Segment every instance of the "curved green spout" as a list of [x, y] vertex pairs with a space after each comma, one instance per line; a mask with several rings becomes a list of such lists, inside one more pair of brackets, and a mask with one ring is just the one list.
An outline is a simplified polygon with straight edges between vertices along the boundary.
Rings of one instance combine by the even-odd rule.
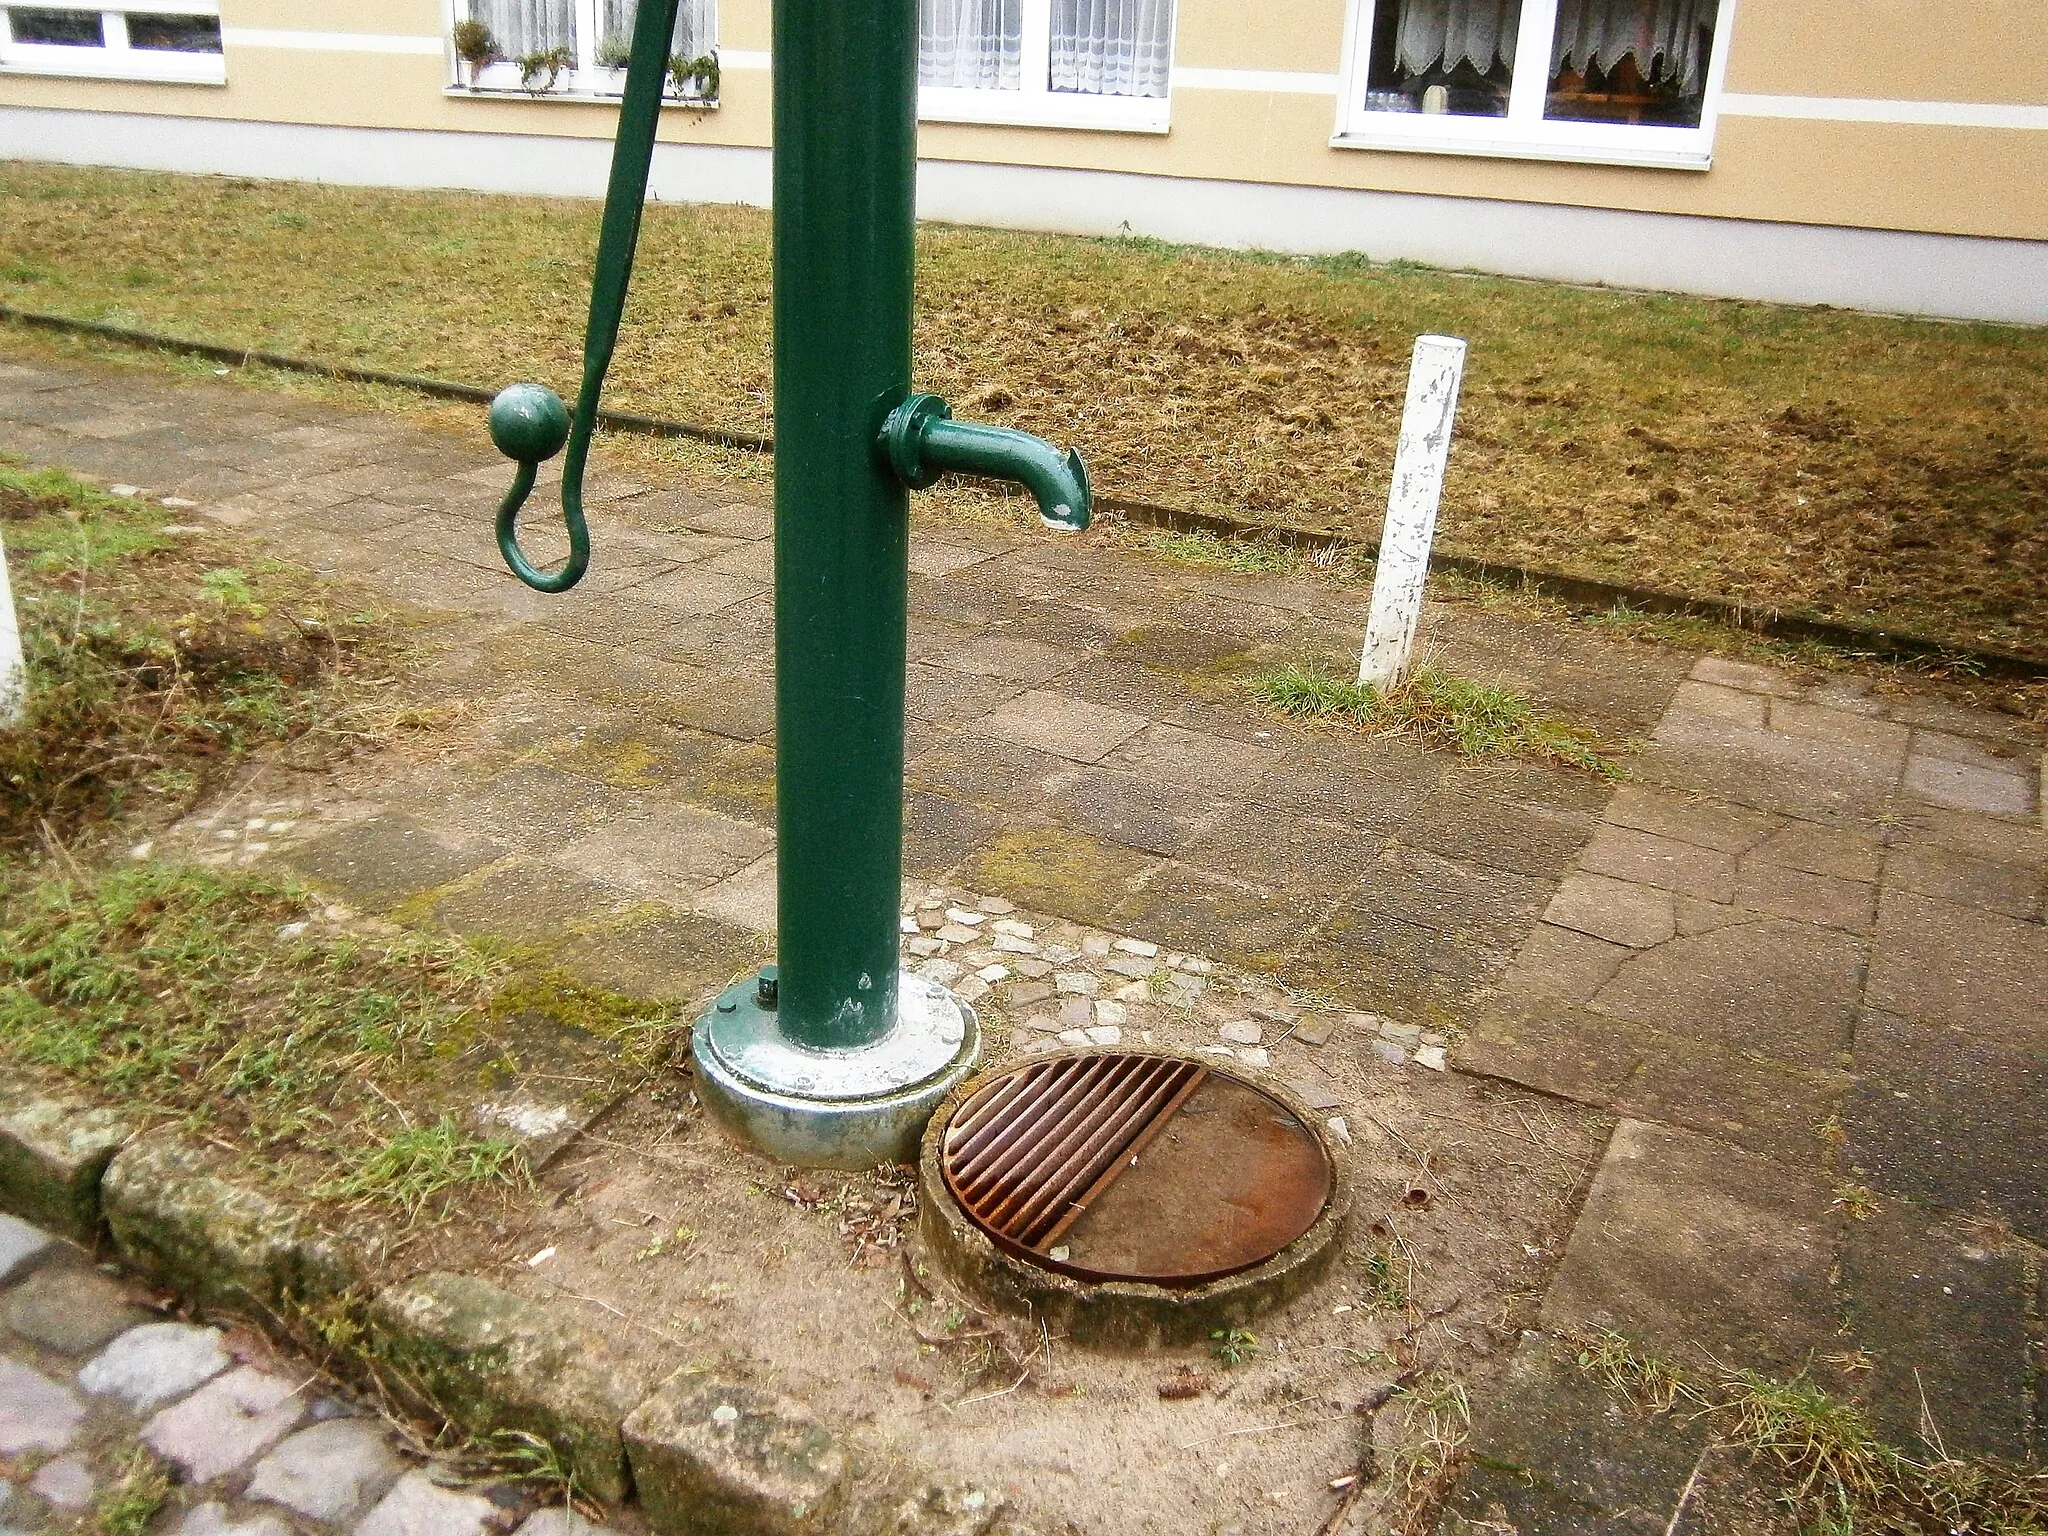
[[[520, 466], [512, 488], [499, 507], [495, 532], [501, 555], [519, 579], [540, 592], [559, 593], [575, 585], [588, 567], [589, 541], [583, 505], [583, 479], [603, 383], [616, 346], [642, 214], [679, 0], [642, 0], [637, 13], [598, 248], [585, 343], [584, 373], [573, 418], [555, 394], [539, 385], [516, 384], [501, 392], [491, 407], [490, 425], [494, 443]], [[570, 555], [561, 567], [547, 573], [530, 564], [518, 542], [516, 521], [534, 483], [538, 466], [567, 442], [562, 482], [563, 516], [570, 543]]]
[[912, 394], [888, 414], [879, 442], [895, 472], [913, 489], [927, 488], [948, 472], [958, 472], [1021, 483], [1035, 496], [1044, 524], [1059, 531], [1081, 531], [1090, 524], [1092, 492], [1085, 464], [1076, 450], [1061, 451], [1041, 438], [1017, 430], [954, 421], [947, 403], [934, 394]]

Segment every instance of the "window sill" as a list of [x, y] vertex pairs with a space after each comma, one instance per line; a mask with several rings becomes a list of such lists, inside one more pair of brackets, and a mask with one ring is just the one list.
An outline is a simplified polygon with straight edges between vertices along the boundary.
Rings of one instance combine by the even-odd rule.
[[130, 63], [112, 63], [103, 59], [69, 60], [24, 59], [17, 57], [0, 57], [0, 75], [159, 84], [225, 86], [227, 82], [224, 59], [216, 55], [187, 55], [186, 59], [199, 59], [202, 63], [181, 62], [169, 67], [159, 64], [140, 66]]
[[[1413, 134], [1353, 130], [1336, 133], [1329, 142], [1333, 148], [1644, 168], [1701, 171], [1711, 170], [1712, 154], [1710, 144], [1676, 145], [1665, 143], [1590, 142], [1585, 140], [1536, 140], [1470, 135], [1434, 138]], [[1674, 130], [1694, 138], [1695, 130]]]
[[[622, 98], [622, 92], [567, 89], [531, 92], [519, 87], [486, 86], [473, 89], [465, 85], [445, 86], [442, 95], [450, 99], [506, 102], [511, 101], [537, 103], [558, 102], [618, 106]], [[721, 104], [720, 99], [701, 100], [664, 97], [661, 104], [664, 110], [681, 110], [693, 112], [717, 111]]]
[[919, 122], [1009, 127], [1024, 127], [1162, 135], [1170, 131], [1170, 99], [1096, 96], [1077, 93], [1025, 93], [1018, 91], [927, 88], [919, 92], [918, 113]]

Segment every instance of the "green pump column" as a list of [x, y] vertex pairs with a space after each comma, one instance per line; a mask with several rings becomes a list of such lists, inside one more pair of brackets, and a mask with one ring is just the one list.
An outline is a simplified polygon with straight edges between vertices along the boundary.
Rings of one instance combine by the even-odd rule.
[[916, 0], [776, 0], [774, 12], [774, 274], [780, 1011], [784, 1033], [810, 1046], [846, 1047], [874, 1040], [893, 1026], [897, 1010], [908, 533], [907, 491], [875, 446], [879, 428], [910, 383], [914, 255]]

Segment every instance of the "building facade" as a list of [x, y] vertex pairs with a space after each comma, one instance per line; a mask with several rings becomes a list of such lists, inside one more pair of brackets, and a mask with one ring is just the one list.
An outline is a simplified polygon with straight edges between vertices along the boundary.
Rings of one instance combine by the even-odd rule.
[[[2048, 65], [2042, 0], [1265, 0], [920, 0], [920, 211], [927, 219], [1302, 252], [1346, 252], [1517, 275], [1978, 319], [2048, 324]], [[0, 157], [371, 184], [600, 195], [633, 0], [135, 0], [0, 2]], [[653, 193], [662, 199], [765, 204], [770, 186], [770, 0], [683, 0]]]

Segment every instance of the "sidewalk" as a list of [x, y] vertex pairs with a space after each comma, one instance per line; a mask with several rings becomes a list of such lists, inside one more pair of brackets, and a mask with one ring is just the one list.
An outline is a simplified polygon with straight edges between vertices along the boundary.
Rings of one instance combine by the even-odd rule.
[[[2047, 1404], [2039, 1245], [2048, 1241], [2048, 947], [2039, 745], [2014, 722], [1913, 692], [1876, 696], [1851, 679], [1811, 688], [1775, 671], [1607, 640], [1578, 626], [1436, 609], [1429, 636], [1445, 666], [1526, 688], [1549, 713], [1646, 745], [1622, 789], [1559, 768], [1487, 765], [1272, 720], [1230, 677], [1244, 659], [1358, 645], [1365, 595], [1323, 581], [1231, 576], [1005, 528], [919, 528], [913, 545], [907, 873], [1260, 972], [1334, 1003], [1459, 1037], [1452, 1066], [1619, 1118], [1538, 1312], [1545, 1335], [1611, 1325], [1655, 1349], [1814, 1375], [1864, 1402], [1902, 1443], [1937, 1431], [1950, 1450], [2037, 1456]], [[773, 918], [773, 737], [769, 511], [757, 500], [597, 479], [591, 577], [564, 598], [529, 593], [501, 570], [488, 530], [508, 466], [477, 446], [232, 385], [38, 361], [0, 365], [0, 448], [183, 499], [305, 561], [448, 617], [428, 684], [448, 705], [441, 728], [357, 771], [343, 795], [262, 784], [205, 830], [222, 857], [282, 857], [364, 905], [554, 944], [592, 979], [645, 995], [701, 996], [766, 949]], [[1701, 1503], [1707, 1448], [1668, 1425], [1623, 1420], [1528, 1333], [1500, 1385], [1476, 1393], [1475, 1460], [1445, 1528], [1670, 1531]], [[250, 813], [303, 821], [313, 836], [272, 850]], [[1403, 1055], [1398, 1038], [1337, 1043], [1381, 1071]]]

